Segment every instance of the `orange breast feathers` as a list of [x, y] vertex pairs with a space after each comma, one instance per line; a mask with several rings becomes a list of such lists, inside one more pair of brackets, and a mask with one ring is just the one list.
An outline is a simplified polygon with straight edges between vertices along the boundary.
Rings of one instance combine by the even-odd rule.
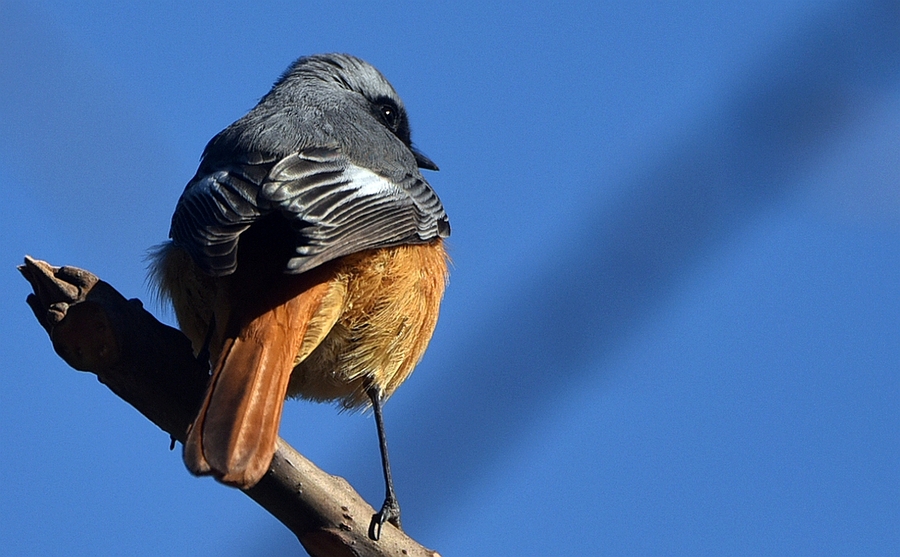
[[235, 273], [217, 279], [204, 274], [186, 252], [170, 244], [156, 255], [155, 276], [163, 294], [171, 299], [180, 325], [198, 353], [208, 343], [213, 370], [207, 395], [185, 443], [184, 460], [194, 474], [211, 474], [226, 483], [242, 488], [253, 487], [266, 472], [275, 450], [283, 403], [287, 395], [321, 401], [334, 399], [347, 408], [358, 408], [368, 404], [367, 389], [377, 388], [386, 398], [407, 378], [421, 358], [434, 331], [448, 274], [448, 258], [441, 238], [428, 243], [372, 249], [344, 256], [298, 275], [285, 274], [281, 265], [267, 265], [267, 254], [261, 253], [257, 262], [252, 259], [255, 250], [242, 248], [238, 255], [250, 254], [240, 262]]

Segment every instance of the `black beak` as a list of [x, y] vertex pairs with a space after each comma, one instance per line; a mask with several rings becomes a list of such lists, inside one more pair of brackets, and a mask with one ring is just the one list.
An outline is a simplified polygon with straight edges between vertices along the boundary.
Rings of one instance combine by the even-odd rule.
[[422, 153], [413, 147], [411, 150], [414, 155], [418, 167], [423, 169], [435, 171], [439, 170], [438, 166], [430, 159]]

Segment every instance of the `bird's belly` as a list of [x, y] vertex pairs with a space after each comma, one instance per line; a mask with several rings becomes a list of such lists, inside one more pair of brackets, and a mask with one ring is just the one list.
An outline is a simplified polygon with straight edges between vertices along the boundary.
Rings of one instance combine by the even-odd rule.
[[407, 378], [424, 353], [436, 325], [440, 304], [447, 280], [447, 255], [440, 239], [427, 244], [398, 246], [365, 251], [341, 258], [333, 279], [337, 287], [346, 289], [346, 295], [337, 321], [318, 346], [302, 359], [294, 368], [288, 389], [288, 395], [317, 400], [338, 400], [345, 408], [356, 408], [368, 403], [367, 389], [374, 387], [381, 389], [385, 399]]

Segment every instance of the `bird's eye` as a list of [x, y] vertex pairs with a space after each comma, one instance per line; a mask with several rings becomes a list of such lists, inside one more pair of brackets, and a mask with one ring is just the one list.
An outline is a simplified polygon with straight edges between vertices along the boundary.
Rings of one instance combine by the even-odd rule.
[[390, 129], [395, 132], [398, 130], [400, 122], [400, 114], [398, 109], [392, 104], [381, 104], [378, 108], [379, 114], [385, 125]]

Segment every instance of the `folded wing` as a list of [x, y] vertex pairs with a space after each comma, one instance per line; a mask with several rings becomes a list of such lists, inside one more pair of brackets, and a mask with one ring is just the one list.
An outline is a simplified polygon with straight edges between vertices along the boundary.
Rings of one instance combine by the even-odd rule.
[[231, 164], [195, 177], [187, 186], [174, 213], [170, 234], [175, 244], [187, 250], [204, 271], [213, 276], [225, 276], [236, 269], [238, 237], [254, 222], [272, 213], [280, 214], [289, 221], [294, 232], [294, 253], [287, 262], [285, 270], [290, 273], [302, 273], [332, 259], [366, 249], [405, 244], [425, 243], [435, 238], [450, 236], [449, 221], [438, 197], [417, 170], [393, 179], [353, 163], [337, 151], [329, 149], [309, 149], [277, 159], [257, 155], [238, 164]]

